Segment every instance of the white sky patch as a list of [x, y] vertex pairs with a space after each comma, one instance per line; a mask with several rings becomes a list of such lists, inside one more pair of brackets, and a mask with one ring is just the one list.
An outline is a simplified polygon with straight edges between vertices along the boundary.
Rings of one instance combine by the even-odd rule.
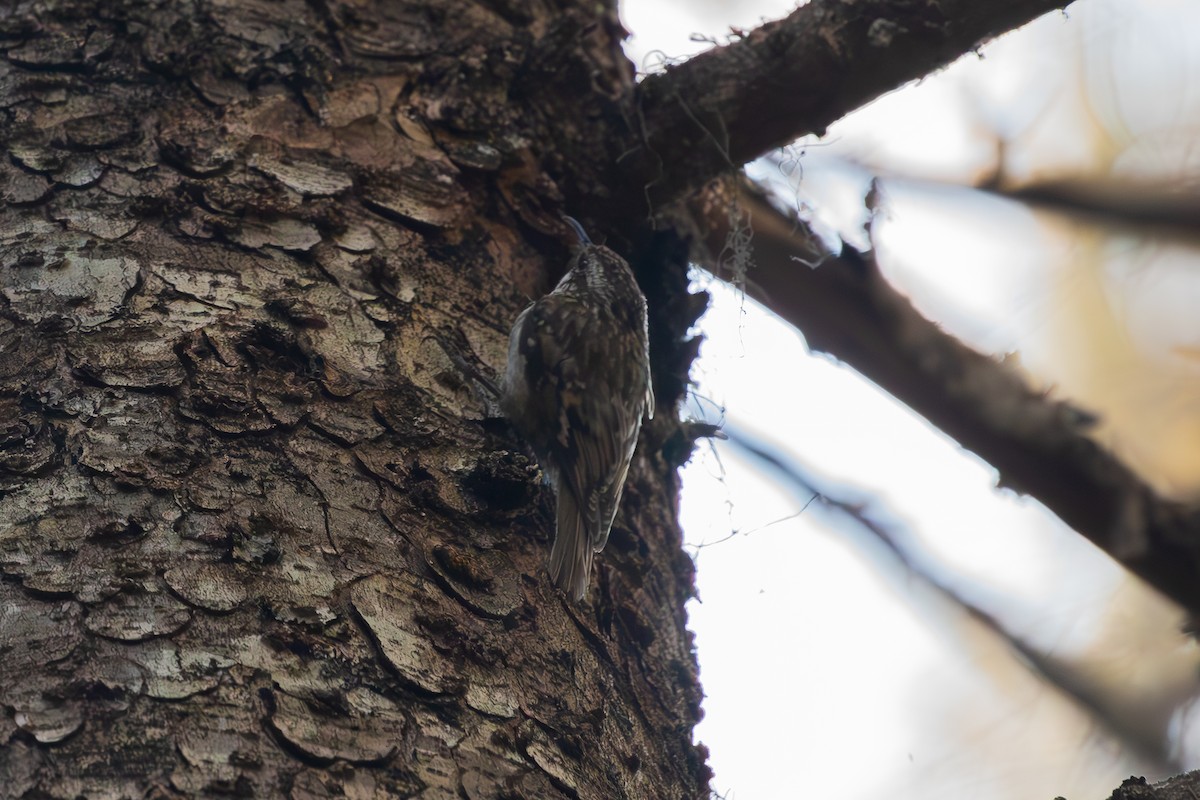
[[[761, 486], [744, 461], [728, 455], [724, 462], [735, 471], [726, 483], [703, 494], [715, 498], [722, 487], [733, 501], [734, 513], [752, 531], [699, 551], [702, 602], [692, 604], [689, 615], [701, 650], [724, 654], [702, 664], [706, 716], [696, 735], [712, 748], [718, 787], [734, 788], [736, 798], [779, 797], [784, 773], [823, 773], [829, 776], [827, 790], [835, 790], [844, 776], [882, 759], [898, 765], [904, 754], [896, 746], [905, 728], [891, 697], [892, 680], [914, 680], [937, 656], [928, 635], [870, 569], [813, 514], [761, 527], [794, 513], [807, 499]], [[705, 528], [704, 502], [684, 504], [683, 523], [688, 532]], [[904, 653], [900, 658], [888, 658], [889, 680], [878, 681], [880, 652]], [[697, 463], [685, 471], [685, 480], [694, 487], [693, 472], [705, 468]]]
[[793, 0], [751, 0], [747, 2], [731, 2], [695, 0], [635, 0], [622, 3], [621, 14], [623, 22], [632, 35], [625, 45], [626, 52], [639, 70], [652, 68], [660, 58], [653, 51], [658, 51], [670, 59], [682, 59], [708, 49], [712, 46], [709, 38], [723, 44], [735, 29], [751, 30], [766, 21], [784, 17], [801, 4]]
[[1050, 259], [1055, 255], [1031, 210], [1018, 203], [952, 186], [914, 185], [887, 180], [881, 184], [886, 206], [873, 230], [881, 253], [881, 267], [888, 278], [905, 287], [917, 309], [949, 326], [960, 339], [985, 353], [1001, 355], [1016, 350], [1022, 334], [1036, 328], [1047, 293], [1043, 287], [1046, 276], [1055, 273]]
[[[696, 554], [701, 601], [688, 607], [701, 658], [706, 715], [696, 735], [711, 748], [717, 788], [734, 800], [787, 798], [798, 773], [814, 796], [876, 797], [890, 781], [911, 781], [912, 797], [954, 797], [966, 789], [978, 799], [1011, 797], [1012, 783], [996, 772], [1024, 770], [1021, 786], [1050, 795], [1081, 786], [1111, 789], [1134, 765], [1115, 755], [1101, 769], [1088, 749], [1060, 751], [1062, 720], [1075, 724], [1077, 740], [1112, 748], [1089, 719], [989, 641], [957, 607], [879, 554], [878, 541], [814, 502], [801, 512], [811, 495], [781, 487], [766, 468], [721, 442], [718, 459], [704, 446], [685, 470], [681, 523]], [[714, 302], [702, 325], [710, 333], [697, 368], [699, 405], [724, 404], [731, 428], [749, 428], [799, 458], [829, 485], [844, 485], [844, 499], [866, 498], [870, 517], [899, 533], [929, 572], [980, 606], [998, 614], [1031, 640], [1068, 654], [1095, 635], [1086, 614], [1122, 576], [1120, 569], [1030, 500], [994, 490], [995, 472], [850, 370], [807, 352], [797, 332], [722, 284], [713, 284]], [[979, 743], [964, 745], [957, 717], [968, 706]], [[994, 748], [1003, 735], [1016, 741], [996, 761]], [[999, 662], [980, 665], [985, 654]]]
[[[1104, 797], [1128, 774], [1152, 774], [1157, 765], [1125, 753], [1096, 717], [1032, 673], [998, 636], [920, 576], [901, 567], [870, 533], [830, 509], [800, 491], [732, 443], [716, 443], [719, 459], [705, 446], [685, 469], [680, 522], [696, 555], [701, 601], [688, 607], [698, 644], [706, 714], [696, 736], [711, 747], [716, 789], [728, 800], [776, 800], [795, 796], [999, 800], [1021, 797]], [[995, 489], [996, 471], [852, 371], [806, 351], [799, 333], [718, 283], [713, 308], [701, 324], [707, 338], [694, 374], [700, 384], [691, 411], [713, 420], [724, 407], [730, 427], [753, 433], [838, 499], [864, 503], [866, 516], [892, 534], [929, 577], [993, 616], [1026, 642], [1067, 661], [1097, 650], [1127, 663], [1105, 674], [1126, 686], [1151, 686], [1146, 695], [1130, 694], [1129, 716], [1195, 690], [1196, 650], [1179, 636], [1175, 612], [1031, 499]], [[748, 172], [813, 213], [823, 235], [835, 230], [863, 248], [864, 197], [871, 174], [851, 158], [887, 175], [918, 174], [923, 179], [970, 182], [1000, 170], [1012, 182], [1094, 166], [1098, 149], [1069, 126], [1090, 113], [1080, 91], [1088, 63], [1124, 34], [1125, 60], [1141, 61], [1132, 3], [1085, 0], [999, 40], [932, 77], [880, 99], [836, 124], [824, 141], [792, 146], [787, 170], [763, 159]], [[875, 226], [882, 266], [911, 296], [915, 306], [979, 350], [1001, 355], [1050, 332], [1064, 288], [1053, 267], [1079, 256], [1057, 223], [1013, 203], [954, 189], [884, 178], [889, 212]], [[623, 19], [636, 36], [626, 49], [641, 68], [652, 49], [677, 59], [707, 48], [692, 32], [724, 41], [731, 29], [786, 15], [796, 3], [639, 0], [624, 4]], [[1130, 318], [1152, 319], [1160, 307], [1181, 315], [1190, 293], [1159, 305], [1164, 286], [1150, 276], [1125, 300]], [[1200, 2], [1156, 0], [1178, 31], [1158, 40], [1164, 49], [1200, 26]], [[1183, 754], [1200, 753], [1199, 712], [1175, 718]], [[1199, 69], [1168, 80], [1182, 108], [1200, 94]], [[1104, 616], [1119, 592], [1139, 596], [1125, 630]], [[1117, 134], [1125, 106], [1098, 110]], [[1120, 102], [1132, 107], [1163, 97], [1156, 92]], [[1078, 37], [1085, 57], [1063, 58]], [[1166, 125], [1172, 114], [1159, 107], [1149, 117]], [[1192, 351], [1176, 346], [1175, 358], [1194, 358]], [[1166, 273], [1173, 262], [1165, 256], [1155, 266]], [[1131, 629], [1145, 638], [1118, 639]]]

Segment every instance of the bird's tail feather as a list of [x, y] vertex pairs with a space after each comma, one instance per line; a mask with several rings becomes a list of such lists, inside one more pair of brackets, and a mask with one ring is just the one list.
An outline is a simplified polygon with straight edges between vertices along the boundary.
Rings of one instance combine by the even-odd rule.
[[564, 489], [558, 492], [557, 505], [557, 531], [550, 557], [549, 572], [554, 583], [578, 602], [584, 597], [588, 584], [593, 557], [593, 550], [591, 546], [586, 524], [575, 499], [569, 490]]

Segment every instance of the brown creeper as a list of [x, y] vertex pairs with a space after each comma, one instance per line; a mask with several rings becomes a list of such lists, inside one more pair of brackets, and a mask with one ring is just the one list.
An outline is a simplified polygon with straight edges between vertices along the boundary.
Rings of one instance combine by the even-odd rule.
[[577, 221], [567, 218], [582, 242], [567, 272], [552, 292], [525, 309], [516, 319], [511, 332], [501, 407], [513, 426], [530, 444], [557, 495], [557, 531], [549, 562], [549, 573], [554, 583], [578, 601], [585, 595], [594, 554], [605, 548], [644, 416], [653, 417], [654, 404], [649, 363], [646, 301], [628, 264], [612, 250], [592, 243]]

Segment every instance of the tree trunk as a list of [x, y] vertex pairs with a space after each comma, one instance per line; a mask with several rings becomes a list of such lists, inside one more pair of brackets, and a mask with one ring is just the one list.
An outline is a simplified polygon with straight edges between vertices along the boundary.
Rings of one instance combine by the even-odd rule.
[[684, 335], [704, 303], [687, 295], [682, 245], [668, 235], [594, 230], [634, 259], [651, 305], [654, 375], [661, 412], [643, 431], [618, 519], [580, 606], [549, 585], [544, 566], [554, 525], [553, 495], [470, 371], [494, 378], [502, 369], [509, 325], [524, 305], [553, 285], [569, 255], [558, 214], [589, 215], [576, 205], [604, 188], [578, 183], [561, 152], [587, 152], [605, 121], [587, 114], [631, 87], [612, 6], [511, 0], [94, 2], [63, 0], [0, 11], [0, 132], [9, 152], [0, 181], [0, 570], [0, 797], [173, 797], [694, 798], [708, 792], [704, 749], [690, 741], [701, 698], [683, 605], [694, 589], [675, 518], [676, 468], [690, 448], [674, 413], [695, 346]]

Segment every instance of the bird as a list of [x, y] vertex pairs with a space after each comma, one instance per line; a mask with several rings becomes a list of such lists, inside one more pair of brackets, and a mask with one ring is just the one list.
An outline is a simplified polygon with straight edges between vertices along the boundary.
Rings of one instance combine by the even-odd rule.
[[586, 595], [594, 555], [606, 546], [644, 419], [652, 419], [654, 412], [646, 300], [628, 263], [611, 249], [593, 243], [576, 219], [564, 217], [580, 241], [561, 280], [549, 293], [520, 312], [511, 329], [500, 407], [518, 434], [527, 441], [556, 494], [556, 532], [547, 568], [553, 583], [578, 602]]

